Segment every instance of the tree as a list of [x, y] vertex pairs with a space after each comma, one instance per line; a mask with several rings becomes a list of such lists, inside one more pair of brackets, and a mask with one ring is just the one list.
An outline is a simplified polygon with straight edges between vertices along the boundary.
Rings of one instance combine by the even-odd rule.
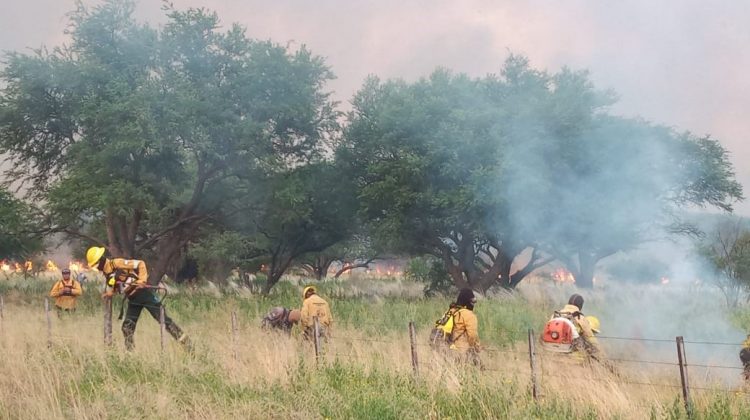
[[527, 274], [548, 260], [537, 251], [513, 273], [512, 266], [517, 257], [534, 244], [515, 234], [511, 226], [501, 222], [509, 203], [504, 196], [491, 194], [491, 180], [503, 158], [504, 126], [508, 113], [508, 104], [503, 102], [503, 83], [493, 76], [476, 80], [439, 69], [429, 77], [412, 84], [401, 81], [382, 82], [375, 78], [369, 79], [355, 97], [342, 144], [338, 151], [339, 157], [350, 165], [349, 170], [357, 182], [362, 216], [368, 222], [376, 242], [393, 252], [414, 255], [432, 255], [443, 261], [446, 270], [459, 288], [468, 287], [484, 291], [496, 285], [513, 288]]
[[712, 281], [723, 293], [729, 307], [736, 307], [743, 294], [747, 294], [750, 290], [750, 233], [746, 221], [736, 217], [736, 220], [727, 219], [719, 223], [714, 230], [698, 248], [699, 255], [704, 256], [714, 271]]
[[[683, 134], [639, 120], [627, 119], [600, 114], [572, 135], [556, 138], [553, 132], [539, 145], [557, 157], [538, 165], [531, 165], [527, 175], [513, 183], [513, 187], [527, 192], [525, 201], [519, 201], [514, 217], [515, 224], [543, 239], [544, 249], [564, 263], [573, 274], [579, 286], [592, 287], [595, 267], [600, 260], [617, 252], [629, 250], [644, 242], [673, 234], [694, 234], [698, 230], [684, 219], [683, 214], [688, 208], [709, 206], [731, 211], [733, 202], [742, 198], [741, 186], [735, 181], [726, 152], [715, 140]], [[509, 156], [528, 163], [533, 161], [524, 150], [517, 154], [512, 148]]]
[[2, 75], [5, 87], [0, 94], [0, 145], [18, 167], [7, 175], [32, 181], [35, 199], [45, 199], [50, 231], [59, 231], [107, 246], [114, 255], [153, 257], [151, 282], [157, 282], [209, 225], [220, 223], [232, 214], [248, 210], [238, 204], [238, 183], [261, 182], [276, 172], [308, 161], [317, 155], [320, 145], [336, 127], [336, 112], [322, 87], [332, 75], [321, 59], [303, 47], [294, 52], [273, 43], [250, 40], [238, 24], [220, 32], [218, 16], [203, 9], [167, 10], [168, 21], [160, 32], [133, 20], [133, 2], [109, 0], [90, 11], [81, 6], [72, 14], [71, 45], [29, 55], [11, 53]]
[[339, 167], [328, 161], [317, 161], [276, 174], [269, 182], [266, 189], [247, 199], [252, 199], [260, 208], [250, 217], [239, 217], [234, 219], [231, 229], [241, 234], [246, 244], [244, 255], [239, 256], [244, 262], [257, 261], [267, 265], [267, 280], [262, 292], [266, 295], [294, 263], [300, 263], [306, 255], [319, 253], [351, 237], [354, 227], [355, 203], [348, 180], [342, 176]]
[[25, 203], [15, 197], [8, 191], [4, 188], [0, 188], [0, 260], [15, 259], [27, 259], [43, 250], [43, 244], [40, 237], [35, 232], [38, 228], [35, 224], [35, 219], [33, 209]]
[[350, 238], [336, 244], [320, 252], [308, 254], [304, 256], [300, 259], [300, 266], [311, 276], [317, 280], [321, 280], [327, 277], [328, 272], [334, 263], [338, 263], [340, 267], [334, 275], [334, 278], [338, 278], [345, 273], [358, 268], [368, 268], [378, 257], [378, 253], [373, 247], [373, 245], [368, 235], [361, 232], [355, 233]]
[[391, 249], [413, 255], [428, 254], [443, 259], [445, 267], [458, 287], [470, 287], [483, 291], [495, 285], [514, 288], [529, 272], [553, 259], [561, 260], [574, 275], [579, 286], [592, 287], [595, 266], [600, 260], [619, 251], [630, 249], [643, 241], [673, 233], [691, 233], [696, 231], [680, 214], [691, 207], [716, 207], [731, 212], [732, 203], [743, 198], [723, 146], [709, 137], [701, 138], [643, 121], [610, 115], [607, 108], [616, 101], [613, 92], [596, 90], [585, 71], [562, 70], [553, 74], [533, 69], [524, 57], [510, 56], [499, 75], [475, 79], [441, 70], [414, 83], [370, 79], [356, 95], [339, 155], [349, 163], [357, 181], [364, 219], [370, 222], [376, 238]]

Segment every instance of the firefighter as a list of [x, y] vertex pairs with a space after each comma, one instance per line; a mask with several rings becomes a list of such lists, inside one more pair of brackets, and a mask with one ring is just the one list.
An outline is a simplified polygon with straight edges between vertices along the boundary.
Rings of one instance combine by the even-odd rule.
[[[86, 256], [89, 267], [94, 268], [103, 273], [107, 281], [106, 287], [103, 297], [110, 298], [116, 293], [122, 293], [128, 300], [127, 311], [122, 326], [122, 331], [124, 335], [126, 348], [130, 350], [134, 350], [134, 334], [141, 311], [145, 308], [157, 322], [160, 317], [161, 302], [153, 291], [148, 285], [148, 272], [145, 262], [140, 260], [118, 258], [110, 259], [106, 257], [106, 249], [102, 247], [92, 247], [87, 250]], [[170, 317], [165, 315], [165, 322], [166, 330], [181, 344], [190, 351], [191, 343], [188, 337]]]
[[293, 326], [299, 322], [301, 313], [300, 310], [295, 309], [293, 310], [283, 307], [274, 307], [263, 317], [261, 325], [263, 329], [267, 329], [283, 331], [289, 334]]
[[[564, 315], [572, 321], [577, 330], [579, 337], [573, 341], [573, 345], [574, 351], [582, 352], [590, 357], [599, 358], [601, 354], [601, 350], [594, 333], [599, 331], [598, 319], [591, 317], [585, 317], [581, 311], [584, 304], [584, 300], [582, 296], [578, 294], [573, 294], [569, 299], [568, 304], [561, 310], [557, 312]], [[590, 320], [595, 319], [596, 328], [592, 328]]]
[[471, 362], [475, 365], [480, 366], [481, 362], [479, 358], [480, 344], [478, 334], [478, 323], [477, 318], [473, 311], [476, 301], [476, 297], [471, 289], [465, 288], [460, 291], [455, 303], [457, 308], [453, 316], [453, 327], [451, 335], [451, 344], [450, 348], [458, 355], [460, 360]]
[[333, 321], [329, 305], [325, 300], [318, 295], [315, 286], [308, 286], [303, 289], [303, 302], [300, 317], [300, 322], [304, 337], [307, 339], [313, 339], [314, 335], [314, 317], [317, 317], [319, 322], [319, 332], [321, 337], [328, 338]]
[[83, 291], [80, 282], [71, 278], [71, 271], [66, 268], [62, 270], [62, 279], [56, 282], [50, 291], [49, 296], [55, 299], [55, 305], [58, 317], [61, 317], [62, 312], [75, 312], [76, 308], [77, 298], [82, 295]]
[[750, 335], [748, 335], [746, 339], [742, 344], [742, 348], [739, 354], [740, 359], [743, 365], [744, 370], [743, 371], [743, 377], [746, 381], [750, 382]]

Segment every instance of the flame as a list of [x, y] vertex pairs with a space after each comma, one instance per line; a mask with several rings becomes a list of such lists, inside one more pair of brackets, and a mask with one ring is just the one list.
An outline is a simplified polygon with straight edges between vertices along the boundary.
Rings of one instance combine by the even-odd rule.
[[45, 265], [45, 270], [47, 271], [54, 272], [59, 270], [58, 266], [52, 261], [50, 260], [49, 259]]
[[4, 259], [0, 265], [0, 269], [5, 272], [7, 272], [11, 271], [11, 267]]
[[14, 263], [14, 271], [17, 273], [21, 273], [23, 272], [23, 268], [18, 262]]
[[575, 279], [572, 273], [567, 270], [563, 268], [559, 268], [552, 273], [552, 277], [555, 282], [560, 283], [575, 283]]
[[89, 266], [85, 264], [81, 261], [77, 261], [73, 260], [68, 263], [68, 270], [78, 272], [83, 271], [87, 271], [89, 268]]

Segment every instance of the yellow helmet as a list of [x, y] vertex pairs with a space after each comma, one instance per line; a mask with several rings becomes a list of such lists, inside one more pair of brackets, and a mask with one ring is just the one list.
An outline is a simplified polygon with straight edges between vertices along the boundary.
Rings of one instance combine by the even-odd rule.
[[315, 286], [308, 286], [303, 289], [303, 299], [307, 297], [307, 293], [310, 291], [314, 292], [312, 293], [317, 293], [317, 290]]
[[593, 333], [599, 334], [600, 332], [600, 322], [598, 318], [594, 316], [586, 316], [586, 318], [591, 328]]
[[96, 266], [101, 258], [105, 253], [106, 249], [103, 247], [91, 247], [87, 250], [86, 257], [88, 265], [92, 268]]

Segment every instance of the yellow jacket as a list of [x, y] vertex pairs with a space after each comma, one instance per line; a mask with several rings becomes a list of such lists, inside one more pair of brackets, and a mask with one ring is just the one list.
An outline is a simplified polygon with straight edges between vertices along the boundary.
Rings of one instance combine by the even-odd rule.
[[578, 331], [579, 335], [586, 343], [592, 354], [600, 353], [600, 347], [587, 318], [582, 313], [581, 315], [580, 310], [576, 305], [568, 304], [559, 312], [573, 314], [579, 313], [576, 315], [571, 317], [571, 319]]
[[[55, 306], [62, 309], [74, 309], [76, 306], [76, 298], [82, 294], [82, 288], [79, 282], [74, 279], [69, 279], [69, 282], [65, 282], [64, 279], [56, 282], [50, 291], [49, 296], [55, 299]], [[64, 295], [63, 293], [65, 288], [70, 288], [70, 295]]]
[[466, 308], [461, 308], [454, 314], [454, 324], [452, 334], [452, 338], [453, 342], [451, 348], [460, 352], [464, 353], [471, 349], [478, 351], [480, 350], [480, 346], [478, 334], [478, 321], [476, 316], [473, 311]]
[[315, 327], [313, 317], [317, 316], [319, 321], [320, 325], [328, 328], [332, 325], [333, 320], [328, 303], [316, 293], [303, 300], [300, 323], [302, 329]]
[[[133, 278], [132, 284], [139, 286], [144, 286], [148, 284], [148, 272], [145, 262], [140, 260], [132, 259], [114, 258], [116, 259], [107, 259], [104, 265], [102, 272], [108, 280], [113, 276], [118, 284], [122, 284]], [[107, 294], [111, 294], [119, 290], [108, 285], [107, 290]], [[132, 290], [132, 287], [126, 287], [125, 291]]]

